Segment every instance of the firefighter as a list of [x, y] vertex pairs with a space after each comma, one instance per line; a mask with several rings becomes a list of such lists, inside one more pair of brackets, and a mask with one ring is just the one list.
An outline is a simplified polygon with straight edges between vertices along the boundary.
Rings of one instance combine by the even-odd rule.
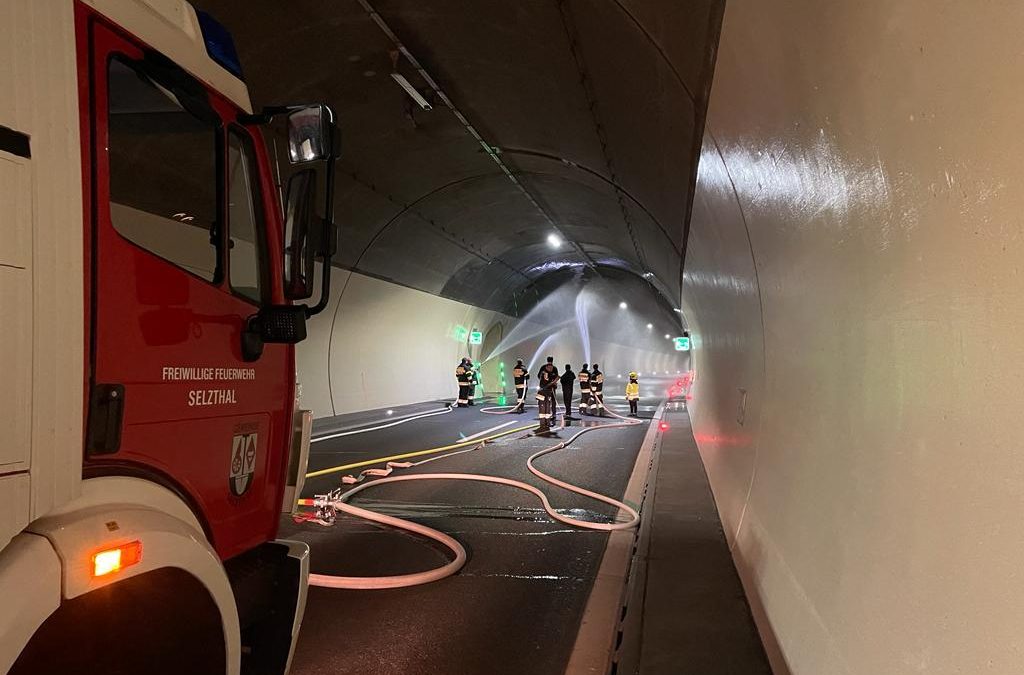
[[584, 363], [579, 373], [578, 377], [581, 389], [580, 414], [585, 415], [589, 413], [590, 391], [590, 372], [588, 368], [588, 364]]
[[538, 388], [536, 396], [538, 402], [541, 433], [549, 431], [554, 414], [555, 400], [555, 394], [559, 379], [557, 368], [553, 364], [554, 358], [549, 356], [545, 364], [538, 370]]
[[469, 375], [466, 368], [466, 359], [463, 358], [455, 370], [456, 379], [457, 379], [459, 392], [457, 402], [458, 407], [468, 407], [469, 385]]
[[465, 360], [468, 378], [468, 406], [475, 406], [475, 401], [476, 391], [479, 384], [479, 373], [477, 369], [470, 358], [466, 356]]
[[560, 379], [562, 391], [564, 407], [565, 408], [564, 415], [564, 419], [572, 419], [571, 412], [571, 406], [576, 377], [576, 374], [572, 372], [570, 364], [565, 364], [565, 370]]
[[513, 369], [513, 374], [517, 399], [517, 404], [514, 412], [520, 413], [524, 412], [527, 384], [529, 377], [529, 373], [522, 359], [517, 359], [516, 365]]
[[604, 374], [599, 370], [599, 364], [594, 363], [590, 374], [591, 394], [589, 407], [591, 415], [597, 415], [604, 416], [603, 395]]
[[630, 416], [638, 417], [638, 408], [639, 392], [638, 373], [634, 371], [629, 373], [629, 382], [626, 386], [625, 394], [630, 407]]

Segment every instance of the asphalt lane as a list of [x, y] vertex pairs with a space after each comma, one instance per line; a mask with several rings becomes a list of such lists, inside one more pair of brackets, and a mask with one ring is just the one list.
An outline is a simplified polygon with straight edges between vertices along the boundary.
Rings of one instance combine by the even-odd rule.
[[[452, 444], [489, 428], [514, 420], [522, 421], [512, 426], [523, 426], [535, 421], [535, 410], [530, 414], [491, 415], [479, 412], [484, 404], [468, 408], [455, 408], [449, 413], [406, 422], [390, 428], [316, 442], [311, 445], [308, 470], [310, 472], [371, 459]], [[338, 486], [340, 476], [349, 473], [355, 475], [366, 466], [349, 471], [308, 479], [303, 491], [303, 496], [307, 497], [326, 492]], [[389, 418], [382, 418], [373, 423], [366, 423], [367, 427], [390, 423]]]
[[[455, 481], [426, 480], [385, 485], [360, 492], [351, 503], [425, 524], [454, 536], [466, 547], [470, 559], [457, 575], [425, 586], [379, 591], [357, 591], [311, 588], [292, 670], [296, 675], [320, 674], [416, 675], [429, 673], [562, 675], [608, 534], [574, 528], [551, 520], [534, 496], [511, 487]], [[313, 572], [350, 575], [387, 575], [423, 570], [443, 563], [448, 553], [423, 539], [350, 518], [342, 518], [332, 527], [284, 522], [280, 536], [309, 542]], [[488, 428], [514, 419], [519, 427], [534, 420], [536, 408], [523, 415], [482, 415], [477, 407], [415, 421], [383, 430], [314, 443], [309, 470], [449, 444]], [[591, 419], [546, 438], [519, 432], [478, 449], [399, 471], [403, 473], [458, 472], [506, 476], [542, 487], [554, 506], [577, 518], [599, 520], [614, 517], [613, 508], [546, 484], [529, 473], [524, 462], [530, 454], [570, 436], [580, 424], [599, 424]], [[555, 476], [614, 497], [622, 496], [648, 424], [588, 433], [570, 447], [538, 460], [539, 467]], [[306, 495], [339, 486], [340, 473], [307, 482]], [[648, 396], [640, 410], [648, 418], [658, 401]], [[623, 413], [625, 402], [612, 400], [608, 402]]]

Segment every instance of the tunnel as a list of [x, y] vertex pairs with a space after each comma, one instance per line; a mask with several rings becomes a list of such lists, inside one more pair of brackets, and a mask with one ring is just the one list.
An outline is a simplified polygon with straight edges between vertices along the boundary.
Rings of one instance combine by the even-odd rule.
[[[693, 588], [643, 625], [663, 659], [622, 658], [618, 672], [888, 675], [1021, 672], [1020, 517], [1024, 480], [1014, 391], [1022, 373], [1019, 185], [1020, 29], [1024, 8], [1020, 3], [884, 2], [789, 0], [356, 0], [272, 2], [194, 0], [233, 33], [254, 104], [326, 101], [341, 129], [334, 215], [339, 230], [328, 308], [312, 319], [295, 356], [300, 405], [314, 414], [311, 474], [363, 456], [326, 455], [329, 443], [356, 427], [436, 412], [456, 398], [455, 368], [466, 355], [479, 364], [481, 399], [502, 407], [515, 398], [511, 370], [518, 358], [535, 374], [551, 354], [557, 365], [601, 362], [609, 391], [619, 391], [637, 370], [648, 400], [668, 399], [654, 525], [678, 533], [661, 544], [667, 567], [647, 575], [648, 601], [657, 604], [656, 584], [686, 578]], [[426, 595], [334, 596], [312, 595], [292, 672], [608, 672], [606, 662], [587, 670], [571, 654], [598, 557], [526, 547], [532, 531], [517, 524], [503, 545], [473, 547], [470, 561], [505, 566], [455, 604]], [[445, 513], [461, 522], [493, 523], [505, 493], [457, 497], [404, 493], [393, 484], [365, 503], [435, 523]], [[326, 555], [336, 572], [353, 553], [344, 543], [376, 547], [350, 566], [365, 574], [396, 572], [423, 544], [368, 531], [356, 541], [311, 534], [314, 573]], [[462, 440], [412, 431], [409, 423], [395, 449], [359, 435], [379, 456]], [[607, 455], [620, 497], [633, 464]], [[545, 579], [558, 586], [498, 586], [504, 579]], [[513, 628], [499, 620], [509, 606], [526, 618]], [[532, 556], [562, 571], [536, 572]], [[673, 456], [668, 445], [685, 442], [692, 451]]]

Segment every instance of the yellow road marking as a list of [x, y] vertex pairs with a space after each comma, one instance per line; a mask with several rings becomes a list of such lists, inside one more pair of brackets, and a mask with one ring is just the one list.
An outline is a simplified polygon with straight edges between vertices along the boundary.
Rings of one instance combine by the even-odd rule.
[[481, 443], [504, 436], [536, 427], [538, 425], [532, 424], [501, 432], [487, 437], [468, 440], [453, 444], [440, 447], [378, 458], [314, 471], [306, 474], [307, 479], [376, 464], [435, 453]]

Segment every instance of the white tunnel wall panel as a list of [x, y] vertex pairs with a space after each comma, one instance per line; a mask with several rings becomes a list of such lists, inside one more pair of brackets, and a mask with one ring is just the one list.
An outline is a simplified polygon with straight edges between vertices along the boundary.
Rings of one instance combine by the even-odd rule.
[[[531, 390], [536, 384], [536, 371], [550, 354], [561, 372], [568, 362], [576, 372], [584, 361], [599, 360], [606, 375], [608, 396], [622, 395], [629, 370], [638, 370], [646, 377], [674, 378], [688, 368], [687, 354], [675, 352], [661, 334], [665, 324], [648, 331], [641, 320], [617, 308], [617, 298], [610, 302], [605, 285], [599, 292], [567, 284], [548, 297], [531, 318], [521, 320], [359, 274], [336, 270], [332, 278], [332, 304], [309, 322], [307, 339], [297, 347], [298, 380], [301, 386], [301, 405], [319, 418], [359, 411], [433, 400], [455, 400], [457, 392], [454, 370], [461, 355], [482, 363], [483, 390], [488, 394], [515, 394], [511, 371], [516, 358], [524, 358], [532, 373]], [[475, 328], [483, 332], [483, 345], [467, 345], [468, 333]], [[504, 363], [505, 387], [501, 387], [499, 364]], [[578, 301], [581, 320], [573, 309]]]
[[712, 139], [707, 137], [705, 154], [700, 165], [687, 255], [691, 263], [684, 274], [684, 312], [692, 332], [697, 378], [694, 387], [695, 397], [690, 406], [692, 421], [717, 500], [725, 532], [731, 543], [741, 523], [749, 487], [754, 475], [759, 427], [764, 401], [764, 361], [761, 311], [757, 277], [742, 215], [724, 177], [725, 167], [715, 152]]
[[[1024, 379], [1024, 303], [1021, 170], [1024, 53], [1019, 48], [1024, 6], [1015, 2], [965, 3], [782, 0], [729, 3], [723, 26], [687, 254], [684, 308], [695, 332], [696, 388], [692, 409], [695, 433], [762, 633], [779, 647], [771, 656], [777, 672], [804, 675], [1016, 673], [1024, 672], [1024, 587], [1017, 582], [1024, 545], [1024, 521], [1019, 517], [1024, 473], [1019, 385]], [[738, 389], [748, 390], [745, 423], [738, 425]]]
[[[297, 347], [297, 376], [302, 388], [301, 405], [319, 417], [438, 399], [454, 399], [456, 391], [454, 371], [461, 356], [479, 359], [482, 347], [467, 345], [468, 332], [474, 328], [486, 332], [498, 322], [511, 320], [499, 314], [356, 273], [336, 270], [332, 277], [332, 301], [329, 308], [309, 321], [307, 339]], [[485, 382], [495, 375], [486, 368], [483, 372]]]

